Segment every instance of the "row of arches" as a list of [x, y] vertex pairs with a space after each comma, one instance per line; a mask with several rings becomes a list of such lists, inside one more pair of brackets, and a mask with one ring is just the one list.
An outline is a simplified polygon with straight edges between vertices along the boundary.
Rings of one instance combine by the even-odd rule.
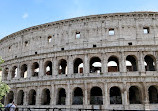
[[[95, 56], [95, 57], [90, 58], [89, 67], [89, 73], [101, 73], [102, 71], [102, 62], [100, 58]], [[132, 55], [128, 55], [126, 58], [126, 63], [125, 63], [127, 72], [128, 71], [138, 71], [138, 61], [136, 57], [137, 56]], [[120, 66], [118, 57], [114, 56], [110, 56], [107, 62], [108, 72], [119, 72], [120, 70]], [[154, 56], [150, 55], [146, 55], [144, 58], [144, 62], [145, 70], [148, 71], [156, 71], [156, 60]], [[84, 61], [80, 58], [76, 58], [73, 63], [73, 73], [83, 73], [84, 65]], [[58, 63], [58, 74], [67, 74], [68, 72], [68, 65], [67, 61], [65, 59], [61, 59]], [[46, 61], [44, 65], [44, 71], [45, 75], [52, 75], [53, 70], [52, 67], [52, 62], [50, 61]], [[31, 73], [33, 77], [35, 77], [39, 75], [39, 70], [40, 66], [38, 62], [34, 62], [31, 67]], [[22, 78], [26, 78], [27, 76], [27, 71], [28, 67], [27, 64], [23, 64], [20, 69], [20, 77]], [[13, 78], [17, 76], [17, 66], [13, 66], [11, 74], [13, 75], [11, 77]], [[7, 68], [5, 68], [4, 73], [4, 78], [7, 78], [9, 69]]]
[[[97, 86], [90, 88], [90, 104], [93, 105], [103, 105], [103, 92], [101, 88]], [[132, 104], [142, 104], [142, 93], [140, 89], [136, 86], [131, 86], [129, 89], [128, 94], [129, 92], [129, 103]], [[122, 93], [119, 87], [115, 86], [114, 86], [110, 88], [109, 93], [109, 103], [112, 104], [122, 104]], [[83, 105], [84, 103], [84, 93], [82, 89], [83, 88], [77, 87], [73, 89], [72, 96], [72, 105]], [[150, 86], [148, 89], [149, 103], [154, 104], [158, 103], [158, 90], [156, 86]], [[57, 92], [56, 103], [56, 105], [66, 105], [66, 101], [67, 95], [66, 90], [63, 88], [59, 88]], [[44, 88], [41, 94], [41, 105], [50, 105], [51, 99], [51, 93], [49, 89], [48, 88]], [[35, 90], [33, 89], [32, 88], [29, 92], [28, 97], [28, 105], [36, 105], [36, 99], [37, 95]], [[23, 105], [24, 103], [24, 92], [25, 91], [21, 90], [19, 92], [18, 90], [17, 100], [17, 104], [19, 105]], [[8, 103], [12, 102], [14, 98], [14, 94], [13, 91], [9, 91], [11, 92], [6, 96], [8, 97], [7, 101]]]

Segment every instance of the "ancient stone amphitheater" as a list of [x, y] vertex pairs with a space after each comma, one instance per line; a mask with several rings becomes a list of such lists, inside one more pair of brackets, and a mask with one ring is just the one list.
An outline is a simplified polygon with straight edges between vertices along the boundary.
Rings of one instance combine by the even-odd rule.
[[140, 110], [148, 109], [153, 110], [158, 109], [158, 12], [132, 12], [128, 13], [118, 13], [86, 16], [58, 21], [35, 26], [19, 31], [7, 36], [0, 40], [0, 55], [6, 61], [1, 65], [3, 69], [2, 72], [3, 81], [11, 86], [11, 90], [5, 98], [5, 104], [14, 101], [19, 107], [58, 108], [73, 108], [96, 109]]

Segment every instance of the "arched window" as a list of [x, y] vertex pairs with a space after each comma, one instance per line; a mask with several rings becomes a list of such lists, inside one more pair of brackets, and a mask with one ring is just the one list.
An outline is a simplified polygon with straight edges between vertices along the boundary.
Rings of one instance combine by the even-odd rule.
[[36, 103], [36, 91], [33, 89], [29, 91], [29, 102], [28, 100], [29, 105], [35, 105]]
[[145, 70], [148, 71], [155, 71], [156, 69], [155, 70], [155, 65], [156, 61], [155, 63], [155, 57], [151, 55], [146, 55], [144, 58], [145, 64], [144, 62], [145, 68]]
[[122, 100], [121, 93], [120, 89], [117, 87], [111, 87], [110, 90], [110, 104], [122, 104]]
[[44, 105], [49, 105], [50, 103], [50, 98], [51, 100], [50, 95], [50, 90], [48, 89], [44, 89], [42, 92], [41, 104]]
[[137, 65], [137, 61], [133, 55], [128, 55], [126, 58], [126, 67], [127, 71], [137, 71], [138, 70]]
[[23, 105], [24, 99], [24, 94], [23, 90], [21, 90], [18, 92], [17, 99], [17, 105]]
[[14, 99], [14, 93], [15, 92], [11, 91], [7, 94], [7, 104], [10, 103], [12, 103]]
[[39, 64], [36, 62], [34, 62], [32, 66], [32, 75], [33, 77], [37, 77], [39, 73]]
[[67, 61], [63, 59], [62, 58], [59, 62], [58, 71], [59, 74], [67, 74]]
[[83, 92], [81, 88], [77, 87], [77, 89], [76, 87], [73, 93], [73, 103], [71, 104], [76, 105], [82, 105], [83, 103]]
[[102, 105], [103, 103], [103, 97], [101, 88], [97, 87], [93, 87], [90, 92], [90, 104], [95, 105]]
[[101, 73], [101, 64], [102, 66], [100, 58], [98, 57], [92, 57], [90, 60], [90, 73]]
[[51, 61], [47, 61], [45, 64], [45, 74], [48, 75], [52, 75], [52, 62]]
[[83, 73], [83, 63], [82, 59], [78, 58], [76, 60], [75, 58], [74, 65], [74, 73]]
[[12, 78], [18, 77], [17, 76], [17, 67], [15, 65], [12, 69], [11, 79]]
[[64, 88], [60, 88], [62, 89], [59, 89], [58, 94], [58, 98], [57, 105], [65, 105], [66, 103], [66, 92]]
[[10, 68], [5, 68], [4, 71], [4, 80], [7, 80], [9, 69]]
[[149, 102], [153, 104], [154, 104], [158, 103], [158, 91], [156, 87], [154, 86], [150, 86], [148, 90], [149, 98]]
[[25, 64], [24, 63], [21, 67], [21, 77], [23, 78], [27, 78], [27, 65]]
[[119, 61], [117, 57], [113, 56], [111, 56], [110, 58], [109, 56], [108, 62], [107, 66], [108, 64], [108, 72], [118, 72], [119, 70]]
[[129, 98], [130, 104], [141, 104], [141, 93], [139, 89], [135, 86], [131, 86], [129, 89]]

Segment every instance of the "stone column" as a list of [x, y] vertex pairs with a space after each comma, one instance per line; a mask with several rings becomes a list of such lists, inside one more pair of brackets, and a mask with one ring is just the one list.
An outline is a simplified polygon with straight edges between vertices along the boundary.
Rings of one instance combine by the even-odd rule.
[[124, 106], [125, 111], [126, 110], [130, 109], [128, 108], [129, 106], [129, 102], [128, 89], [125, 81], [123, 84], [123, 92], [122, 90], [123, 96], [122, 94], [123, 98], [122, 96], [122, 102]]
[[2, 81], [6, 80], [5, 79], [5, 74], [4, 73], [5, 69], [6, 68], [2, 67]]
[[108, 95], [109, 97], [108, 87], [108, 83], [104, 83], [104, 88], [105, 98], [103, 100], [103, 104], [105, 105], [105, 109], [109, 109], [108, 108], [110, 101]]
[[13, 91], [14, 95], [14, 99], [13, 100], [16, 105], [17, 103], [17, 98], [18, 94], [17, 96], [18, 91], [17, 93], [17, 88], [13, 88], [14, 90]]
[[88, 74], [89, 72], [89, 63], [88, 54], [85, 54], [84, 61], [84, 74]]
[[68, 74], [69, 75], [73, 74], [73, 60], [72, 56], [68, 56], [67, 66]]
[[36, 95], [36, 106], [40, 106], [41, 104], [41, 98], [42, 88], [38, 87], [37, 86]]
[[51, 85], [51, 92], [50, 90], [51, 94], [50, 92], [51, 96], [51, 103], [50, 101], [51, 106], [54, 106], [56, 102], [55, 93], [55, 88], [53, 87], [55, 87], [53, 83]]
[[71, 98], [71, 93], [70, 89], [71, 91], [70, 87], [70, 83], [67, 84], [66, 99], [66, 105], [69, 106], [71, 105], [71, 100], [70, 102]]
[[106, 74], [107, 72], [107, 57], [106, 59], [105, 54], [102, 54], [102, 61], [101, 59], [102, 63], [102, 69], [101, 73]]
[[11, 75], [12, 77], [12, 68], [10, 66], [9, 68], [7, 80], [11, 80], [12, 79]]
[[126, 71], [126, 59], [124, 53], [124, 52], [119, 53], [121, 54], [121, 57], [119, 61], [120, 65], [120, 69], [119, 67], [121, 73], [123, 73], [123, 75]]
[[52, 64], [53, 68], [52, 67], [53, 70], [53, 76], [59, 75], [58, 74], [58, 62], [56, 57], [54, 57], [53, 60], [53, 66]]
[[146, 83], [147, 82], [143, 82], [143, 89], [142, 96], [143, 96], [144, 93], [144, 97], [142, 97], [142, 100], [143, 104], [144, 102], [144, 110], [150, 110], [150, 106], [149, 108], [150, 104], [149, 106], [149, 100], [148, 89]]
[[45, 75], [44, 68], [44, 63], [43, 59], [39, 61], [39, 77], [43, 77]]
[[145, 74], [145, 68], [144, 61], [143, 52], [141, 50], [139, 53], [138, 64], [139, 71], [143, 74], [144, 72]]
[[88, 87], [86, 82], [84, 82], [84, 99], [83, 97], [84, 106], [85, 110], [89, 104], [90, 103], [88, 99], [89, 99], [88, 94]]
[[28, 105], [28, 100], [29, 102], [28, 98], [28, 94], [27, 89], [28, 88], [24, 89], [24, 94], [23, 105], [26, 106]]
[[32, 63], [29, 63], [27, 66], [27, 74], [28, 78], [31, 78], [32, 76]]

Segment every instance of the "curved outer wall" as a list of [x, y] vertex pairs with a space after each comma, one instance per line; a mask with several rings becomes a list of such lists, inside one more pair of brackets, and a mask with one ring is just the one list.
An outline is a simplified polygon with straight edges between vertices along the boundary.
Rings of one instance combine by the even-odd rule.
[[[2, 64], [3, 72], [3, 81], [9, 84], [14, 94], [13, 100], [17, 103], [18, 99], [18, 92], [23, 89], [24, 93], [24, 101], [23, 105], [17, 105], [20, 107], [47, 107], [82, 108], [121, 109], [158, 109], [158, 103], [150, 104], [148, 91], [150, 86], [153, 86], [157, 88], [158, 84], [158, 51], [157, 53], [158, 45], [158, 12], [134, 12], [130, 13], [119, 13], [113, 14], [95, 15], [76, 18], [69, 19], [40, 25], [31, 27], [12, 34], [0, 40], [0, 55], [6, 62]], [[98, 86], [102, 91], [103, 105], [91, 105], [90, 98], [91, 88]], [[110, 104], [110, 88], [115, 86], [120, 89], [122, 102], [121, 104]], [[137, 87], [141, 96], [141, 103], [131, 104], [129, 99], [130, 93], [129, 89], [133, 86]], [[76, 87], [80, 87], [83, 92], [83, 105], [73, 105], [73, 92]], [[126, 67], [126, 58], [129, 54], [136, 58], [137, 67], [137, 71], [128, 71]], [[101, 64], [101, 70], [99, 73], [90, 71], [90, 60], [94, 57], [100, 58]], [[118, 59], [119, 67], [119, 71], [115, 72], [108, 72], [108, 61], [110, 57], [115, 57]], [[81, 58], [83, 61], [83, 74], [78, 74], [74, 73], [74, 62], [76, 58]], [[46, 88], [50, 90], [50, 105], [41, 105], [42, 91]], [[64, 88], [66, 93], [66, 105], [58, 105], [58, 91], [60, 88]], [[146, 55], [149, 55], [153, 58], [155, 70], [146, 70], [144, 63]], [[59, 74], [58, 70], [61, 58], [67, 60], [67, 74]], [[36, 101], [35, 105], [29, 105], [29, 92], [32, 88], [36, 91]], [[39, 73], [37, 77], [32, 77], [32, 65], [35, 61], [39, 64]], [[48, 60], [52, 62], [52, 75], [45, 75], [45, 64]], [[23, 64], [27, 64], [27, 78], [21, 78], [21, 68]], [[13, 67], [17, 66], [17, 76], [12, 78]], [[5, 71], [6, 67], [8, 71], [7, 78]], [[76, 34], [80, 34], [80, 38], [76, 38]], [[8, 97], [6, 97], [5, 104], [7, 104]], [[112, 31], [113, 35], [108, 35]]]

